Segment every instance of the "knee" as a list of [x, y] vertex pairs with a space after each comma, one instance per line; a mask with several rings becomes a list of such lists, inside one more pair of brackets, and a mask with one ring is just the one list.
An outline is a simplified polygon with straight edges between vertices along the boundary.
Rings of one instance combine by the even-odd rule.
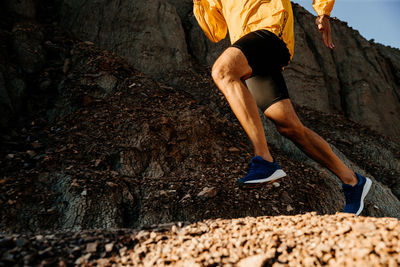
[[223, 86], [232, 82], [237, 78], [231, 70], [225, 65], [217, 62], [213, 65], [211, 74], [214, 81], [221, 90], [222, 90], [227, 86]]
[[299, 139], [304, 138], [305, 131], [305, 127], [300, 123], [290, 123], [288, 124], [277, 124], [277, 129], [280, 134], [291, 140], [295, 141]]

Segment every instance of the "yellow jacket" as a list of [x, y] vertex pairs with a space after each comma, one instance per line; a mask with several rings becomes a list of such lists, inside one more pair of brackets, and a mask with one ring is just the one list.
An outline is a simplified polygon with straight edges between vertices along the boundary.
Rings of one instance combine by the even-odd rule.
[[[292, 57], [294, 52], [293, 14], [290, 0], [193, 0], [194, 4], [194, 14], [200, 26], [208, 38], [213, 42], [217, 42], [225, 38], [228, 28], [231, 42], [231, 44], [246, 34], [261, 29], [266, 29], [274, 33], [285, 42]], [[313, 0], [313, 7], [318, 15], [329, 15], [333, 7], [335, 0]]]

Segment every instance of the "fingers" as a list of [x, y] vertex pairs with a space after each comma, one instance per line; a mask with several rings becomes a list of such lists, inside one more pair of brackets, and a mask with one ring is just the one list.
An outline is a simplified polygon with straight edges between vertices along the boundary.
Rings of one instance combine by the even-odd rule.
[[328, 38], [328, 46], [330, 49], [334, 49], [335, 46], [334, 45], [332, 39], [330, 26], [328, 29], [328, 34], [327, 32]]
[[315, 21], [316, 25], [318, 29], [321, 33], [322, 35], [323, 41], [326, 47], [332, 49], [335, 47], [332, 41], [330, 25], [329, 20], [329, 18], [325, 16], [319, 16]]
[[325, 29], [322, 33], [323, 41], [325, 45], [325, 46], [329, 48], [329, 44], [328, 40], [329, 38], [326, 30]]
[[315, 21], [315, 23], [319, 31], [322, 32], [324, 29], [324, 27], [322, 23], [322, 17], [317, 17]]

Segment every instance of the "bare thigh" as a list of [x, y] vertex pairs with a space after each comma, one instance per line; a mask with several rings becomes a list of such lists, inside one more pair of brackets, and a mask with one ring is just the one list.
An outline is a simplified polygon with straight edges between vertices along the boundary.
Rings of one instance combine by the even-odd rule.
[[247, 59], [240, 49], [233, 47], [229, 47], [224, 51], [216, 61], [213, 66], [212, 75], [215, 81], [217, 82], [226, 78], [233, 78], [231, 77], [242, 79], [244, 80], [251, 76], [252, 70], [248, 63]]

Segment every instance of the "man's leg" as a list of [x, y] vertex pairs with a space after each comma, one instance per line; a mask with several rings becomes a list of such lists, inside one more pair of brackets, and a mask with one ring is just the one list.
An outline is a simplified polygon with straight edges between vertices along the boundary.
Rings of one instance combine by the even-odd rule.
[[216, 84], [225, 96], [232, 110], [238, 119], [248, 136], [253, 145], [255, 155], [260, 156], [271, 163], [273, 160], [268, 148], [264, 131], [258, 111], [256, 103], [253, 97], [241, 79], [251, 76], [252, 70], [245, 56], [240, 49], [233, 47], [228, 47], [216, 61], [212, 70], [212, 76]]
[[354, 172], [349, 169], [334, 153], [326, 141], [314, 132], [303, 125], [300, 121], [294, 110], [290, 100], [289, 99], [285, 99], [275, 103], [265, 110], [264, 114], [275, 123], [278, 131], [283, 135], [292, 141], [305, 153], [310, 157], [325, 166], [340, 178], [344, 184], [348, 184], [353, 185], [357, 184], [357, 179]]

